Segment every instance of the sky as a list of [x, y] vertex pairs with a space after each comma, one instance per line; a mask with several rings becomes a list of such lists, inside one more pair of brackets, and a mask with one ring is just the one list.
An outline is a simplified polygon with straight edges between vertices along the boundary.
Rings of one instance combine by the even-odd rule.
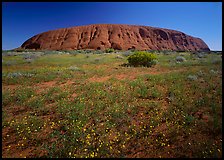
[[211, 50], [222, 50], [222, 2], [2, 2], [2, 49], [5, 50], [13, 49], [21, 46], [23, 42], [35, 35], [47, 31], [62, 28], [92, 24], [118, 24], [141, 25], [177, 30], [189, 35], [200, 38], [208, 45]]

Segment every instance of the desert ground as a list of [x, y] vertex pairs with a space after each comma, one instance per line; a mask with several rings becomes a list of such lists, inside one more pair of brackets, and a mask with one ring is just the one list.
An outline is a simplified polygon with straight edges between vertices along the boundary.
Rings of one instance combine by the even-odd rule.
[[222, 158], [222, 55], [210, 52], [203, 53], [181, 52], [155, 52], [158, 59], [157, 64], [152, 67], [135, 67], [122, 65], [127, 63], [127, 58], [133, 51], [120, 51], [106, 54], [102, 51], [24, 51], [18, 52], [6, 51], [2, 53], [2, 158], [24, 157], [29, 158], [39, 157], [44, 158], [67, 157], [84, 158], [93, 157], [138, 158]]

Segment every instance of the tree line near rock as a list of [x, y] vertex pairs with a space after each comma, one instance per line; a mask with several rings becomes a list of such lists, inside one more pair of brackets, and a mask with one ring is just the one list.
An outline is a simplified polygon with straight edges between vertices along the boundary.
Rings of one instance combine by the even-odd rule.
[[[15, 53], [26, 52], [42, 52], [46, 54], [49, 53], [53, 54], [54, 53], [67, 53], [71, 54], [78, 53], [91, 53], [95, 54], [110, 53], [117, 53], [130, 52], [134, 52], [139, 50], [132, 49], [124, 51], [122, 50], [116, 50], [112, 48], [107, 48], [109, 49], [101, 50], [87, 50], [89, 49], [83, 50], [41, 50], [23, 49], [18, 49], [6, 50], [2, 50], [3, 55], [5, 53], [11, 52]], [[160, 54], [159, 53], [167, 54], [176, 53], [186, 52], [194, 54], [200, 54], [198, 53], [207, 54], [222, 54], [222, 51], [189, 51], [179, 50], [175, 51], [169, 50], [144, 50], [147, 52]]]

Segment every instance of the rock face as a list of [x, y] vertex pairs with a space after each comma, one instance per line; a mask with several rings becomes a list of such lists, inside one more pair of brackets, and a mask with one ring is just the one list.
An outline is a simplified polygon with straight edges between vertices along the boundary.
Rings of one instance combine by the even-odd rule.
[[208, 51], [210, 50], [203, 40], [190, 36], [178, 31], [166, 29], [144, 26], [129, 25], [107, 24], [95, 24], [93, 25], [81, 26], [61, 29], [45, 32], [34, 36], [22, 44], [21, 48], [25, 49], [46, 50], [68, 50], [85, 49], [104, 50], [108, 48], [113, 48], [119, 50], [127, 50], [131, 49], [144, 50], [175, 50], [198, 51]]

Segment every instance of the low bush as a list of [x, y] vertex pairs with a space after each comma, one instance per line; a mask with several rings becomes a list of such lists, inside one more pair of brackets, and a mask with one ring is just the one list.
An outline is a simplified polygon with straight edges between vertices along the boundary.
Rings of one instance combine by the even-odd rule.
[[222, 63], [222, 59], [212, 59], [211, 62], [213, 64], [221, 64]]
[[11, 78], [24, 77], [30, 77], [34, 76], [34, 74], [28, 73], [14, 72], [6, 74], [3, 74], [3, 76], [9, 77], [7, 78]]
[[67, 69], [75, 71], [80, 71], [80, 68], [79, 68], [75, 66], [71, 66]]
[[16, 65], [16, 61], [12, 60], [13, 61], [7, 61], [3, 63], [7, 66], [9, 66]]
[[126, 57], [127, 57], [133, 54], [133, 52], [129, 50], [122, 53], [122, 55]]
[[181, 56], [177, 56], [176, 58], [176, 62], [183, 62], [187, 60], [185, 58]]
[[124, 59], [124, 57], [120, 55], [118, 55], [114, 58], [119, 59]]
[[155, 54], [146, 52], [144, 51], [135, 51], [137, 52], [133, 52], [135, 53], [127, 58], [129, 59], [127, 59], [129, 64], [133, 66], [141, 66], [150, 67], [156, 64], [156, 62], [157, 58]]
[[193, 80], [194, 81], [198, 79], [196, 75], [190, 75], [186, 78], [189, 80]]
[[115, 51], [113, 48], [108, 48], [110, 49], [106, 49], [105, 52], [107, 53], [111, 53]]

